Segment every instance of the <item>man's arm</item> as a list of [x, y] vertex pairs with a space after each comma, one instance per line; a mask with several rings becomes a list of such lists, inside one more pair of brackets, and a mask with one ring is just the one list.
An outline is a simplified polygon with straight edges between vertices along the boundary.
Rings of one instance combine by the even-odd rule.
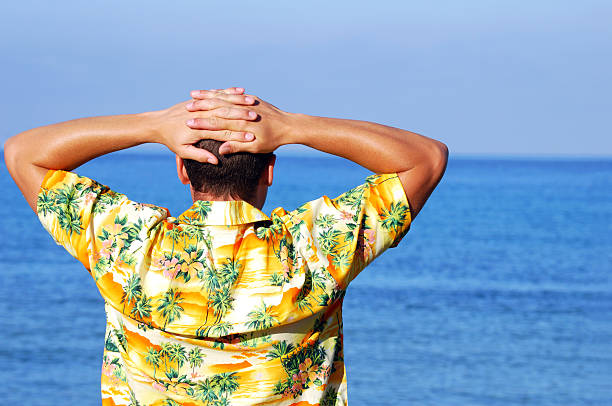
[[288, 134], [288, 143], [298, 143], [351, 160], [376, 173], [398, 173], [401, 182], [410, 205], [412, 218], [414, 219], [443, 176], [447, 163], [448, 151], [446, 145], [440, 142], [409, 131], [370, 122], [342, 119], [296, 115], [293, 131]]
[[[218, 163], [216, 157], [207, 151], [194, 147], [192, 144], [203, 138], [211, 138], [221, 140], [248, 140], [247, 132], [240, 130], [245, 121], [254, 119], [249, 114], [249, 105], [255, 101], [242, 94], [244, 89], [229, 88], [221, 92], [217, 91], [208, 94], [215, 97], [208, 111], [190, 112], [185, 107], [187, 103], [181, 103], [164, 110], [140, 114], [84, 118], [31, 129], [8, 139], [4, 146], [4, 156], [8, 170], [32, 209], [36, 211], [36, 199], [45, 174], [50, 169], [71, 170], [99, 156], [145, 143], [153, 142], [165, 145], [180, 157], [205, 162]], [[190, 130], [185, 124], [186, 120], [199, 118], [205, 131]]]
[[[440, 142], [412, 132], [379, 124], [362, 121], [311, 116], [300, 114], [287, 113], [256, 97], [257, 103], [251, 108], [258, 113], [261, 119], [247, 123], [245, 129], [255, 134], [256, 140], [249, 143], [234, 141], [227, 142], [219, 149], [223, 153], [230, 153], [242, 151], [255, 152], [270, 152], [282, 145], [291, 144], [302, 144], [324, 152], [343, 157], [359, 164], [376, 173], [398, 173], [401, 182], [410, 205], [412, 218], [416, 216], [442, 177], [446, 168], [448, 153], [447, 146]], [[206, 106], [208, 94], [194, 91], [191, 96], [198, 99], [191, 109], [196, 109], [200, 106]], [[198, 120], [189, 126], [195, 129], [200, 128], [200, 124]]]

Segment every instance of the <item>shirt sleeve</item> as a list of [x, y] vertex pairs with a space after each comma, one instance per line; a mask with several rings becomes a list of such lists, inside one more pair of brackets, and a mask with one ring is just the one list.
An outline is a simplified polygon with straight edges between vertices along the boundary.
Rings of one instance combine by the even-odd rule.
[[410, 208], [403, 187], [396, 173], [369, 176], [364, 183], [333, 199], [324, 196], [306, 204], [288, 214], [289, 227], [293, 234], [297, 233], [308, 238], [305, 249], [306, 257], [323, 265], [331, 274], [341, 287], [345, 287], [370, 263], [388, 248], [397, 246], [409, 229], [411, 221]]
[[37, 214], [42, 224], [57, 244], [61, 245], [87, 268], [96, 281], [104, 296], [108, 286], [104, 286], [102, 279], [106, 274], [115, 274], [110, 278], [116, 282], [128, 279], [134, 271], [134, 265], [138, 262], [136, 258], [141, 252], [151, 228], [168, 216], [168, 211], [164, 208], [132, 202], [125, 195], [115, 192], [91, 179], [69, 172], [50, 169], [43, 180], [37, 201]]

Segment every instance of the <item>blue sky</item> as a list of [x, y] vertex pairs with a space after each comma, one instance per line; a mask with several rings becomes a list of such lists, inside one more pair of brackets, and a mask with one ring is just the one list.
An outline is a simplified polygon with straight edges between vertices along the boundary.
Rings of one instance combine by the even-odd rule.
[[0, 141], [27, 128], [83, 116], [128, 113], [163, 108], [187, 98], [189, 89], [238, 85], [287, 111], [327, 116], [368, 120], [411, 130], [446, 142], [453, 154], [513, 154], [612, 155], [610, 116], [612, 109], [612, 1], [447, 1], [425, 2], [399, 1], [220, 2], [200, 1], [17, 1], [3, 1], [0, 6], [1, 98], [2, 122]]

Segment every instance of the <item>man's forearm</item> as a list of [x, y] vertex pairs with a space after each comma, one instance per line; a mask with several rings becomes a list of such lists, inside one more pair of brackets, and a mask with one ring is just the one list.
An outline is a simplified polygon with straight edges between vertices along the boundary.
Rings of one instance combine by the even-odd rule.
[[4, 148], [5, 159], [9, 172], [34, 210], [36, 206], [35, 198], [45, 173], [50, 169], [71, 170], [94, 158], [108, 153], [138, 145], [147, 142], [155, 142], [155, 133], [146, 114], [84, 118], [50, 125], [32, 129], [19, 134], [6, 141]]
[[410, 204], [413, 218], [417, 215], [442, 177], [446, 167], [448, 151], [443, 143], [409, 131], [370, 122], [310, 116], [298, 114], [292, 115], [294, 124], [289, 132], [288, 142], [303, 144], [321, 151], [349, 159], [376, 173], [397, 173]]
[[437, 141], [412, 132], [371, 122], [343, 119], [312, 116], [296, 114], [291, 131], [287, 139], [287, 143], [303, 144], [321, 151], [340, 156], [355, 162], [376, 173], [382, 173], [403, 172], [428, 162], [436, 155], [441, 155], [445, 148], [443, 144]]
[[[253, 104], [254, 100], [242, 95], [244, 88], [228, 88], [220, 91], [209, 91], [213, 98], [207, 108], [196, 111], [187, 109], [187, 103], [180, 103], [163, 110], [141, 114], [98, 117], [79, 119], [28, 130], [9, 139], [4, 146], [5, 160], [9, 171], [32, 209], [36, 210], [36, 200], [39, 188], [48, 169], [71, 170], [96, 157], [112, 152], [150, 142], [161, 143], [181, 158], [216, 164], [218, 159], [211, 152], [195, 147], [194, 143], [203, 138], [210, 138], [224, 141], [231, 140], [249, 140], [248, 134], [241, 130], [247, 120], [255, 119], [249, 112], [248, 105]], [[186, 127], [186, 121], [195, 119], [204, 124], [203, 128], [197, 131]]]
[[14, 137], [7, 142], [8, 150], [16, 143], [20, 149], [19, 154], [19, 160], [46, 169], [56, 169], [71, 170], [94, 158], [102, 155], [148, 142], [155, 142], [151, 121], [146, 115], [151, 113], [83, 118], [36, 128], [26, 131]]

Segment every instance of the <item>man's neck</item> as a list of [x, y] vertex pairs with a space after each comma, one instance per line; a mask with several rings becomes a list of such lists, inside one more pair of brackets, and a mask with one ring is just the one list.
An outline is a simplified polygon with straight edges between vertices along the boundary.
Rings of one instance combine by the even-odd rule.
[[220, 196], [196, 190], [192, 187], [190, 187], [191, 197], [194, 202], [198, 200], [209, 201], [245, 201], [260, 210], [262, 210], [266, 200], [267, 195], [268, 187], [260, 182], [252, 198], [246, 200], [239, 197], [235, 197], [231, 195], [224, 195]]
[[224, 196], [219, 196], [203, 192], [195, 191], [192, 189], [191, 193], [192, 195], [192, 199], [194, 202], [199, 200], [206, 201], [245, 201], [253, 206], [258, 208], [261, 210], [262, 207], [258, 206], [257, 202], [249, 200], [244, 200], [240, 198], [235, 198], [230, 195]]
[[193, 188], [191, 191], [192, 199], [194, 202], [198, 200], [209, 201], [238, 201], [243, 199], [241, 199], [232, 197], [231, 195], [223, 196], [219, 196], [208, 193], [198, 191], [194, 191]]

